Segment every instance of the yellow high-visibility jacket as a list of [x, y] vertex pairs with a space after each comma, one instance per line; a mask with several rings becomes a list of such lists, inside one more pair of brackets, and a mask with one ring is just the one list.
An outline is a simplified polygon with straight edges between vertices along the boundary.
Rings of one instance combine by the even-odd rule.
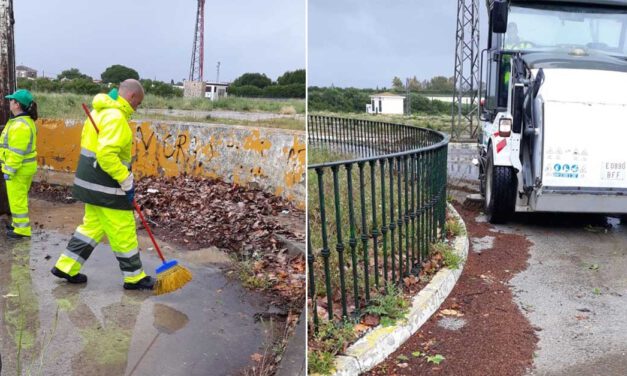
[[25, 175], [32, 175], [36, 173], [37, 169], [37, 153], [36, 149], [37, 137], [36, 127], [34, 122], [30, 116], [26, 115], [20, 115], [9, 120], [0, 136], [0, 163], [2, 163], [2, 173], [12, 176], [16, 174]]
[[115, 99], [106, 94], [97, 94], [92, 102], [93, 108], [92, 115], [100, 132], [98, 134], [89, 119], [84, 122], [81, 138], [81, 152], [74, 182], [73, 193], [75, 198], [86, 203], [116, 209], [122, 209], [133, 210], [127, 199], [125, 193], [119, 185], [130, 175], [133, 134], [128, 122], [134, 110], [131, 106], [123, 97], [119, 96]]

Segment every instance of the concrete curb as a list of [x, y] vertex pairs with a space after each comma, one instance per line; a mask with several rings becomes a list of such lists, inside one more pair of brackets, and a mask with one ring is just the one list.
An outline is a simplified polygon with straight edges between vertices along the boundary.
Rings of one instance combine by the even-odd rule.
[[348, 348], [346, 355], [336, 357], [336, 371], [333, 376], [347, 376], [358, 375], [371, 369], [384, 360], [399, 347], [413, 334], [435, 313], [454, 287], [462, 272], [468, 255], [469, 243], [465, 224], [452, 205], [448, 204], [448, 208], [452, 215], [462, 224], [463, 234], [457, 237], [453, 242], [454, 252], [460, 256], [463, 260], [459, 268], [455, 270], [444, 268], [439, 271], [424, 289], [419, 292], [412, 300], [412, 306], [406, 320], [399, 324], [388, 327], [379, 326], [375, 328]]

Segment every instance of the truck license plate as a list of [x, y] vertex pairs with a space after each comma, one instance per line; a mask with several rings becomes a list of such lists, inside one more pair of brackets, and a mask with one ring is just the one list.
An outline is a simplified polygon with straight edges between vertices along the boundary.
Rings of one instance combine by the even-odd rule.
[[620, 181], [625, 180], [627, 169], [627, 162], [623, 161], [621, 162], [616, 161], [612, 162], [603, 162], [601, 173], [601, 180], [616, 180]]

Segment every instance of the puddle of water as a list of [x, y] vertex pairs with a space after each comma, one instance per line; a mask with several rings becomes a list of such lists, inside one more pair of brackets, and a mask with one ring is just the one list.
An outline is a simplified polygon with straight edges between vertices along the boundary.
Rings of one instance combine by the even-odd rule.
[[228, 254], [222, 251], [215, 247], [210, 247], [197, 250], [181, 253], [179, 257], [186, 262], [202, 265], [219, 264], [228, 264], [232, 263], [232, 261]]
[[484, 236], [486, 237], [478, 238], [471, 238], [473, 252], [480, 253], [485, 250], [493, 248], [495, 237], [491, 236]]
[[456, 331], [462, 328], [466, 325], [467, 321], [466, 320], [462, 318], [448, 317], [443, 317], [438, 321], [437, 325], [447, 330]]
[[[194, 273], [194, 279], [181, 290], [168, 295], [154, 296], [148, 293], [122, 290], [122, 279], [117, 263], [108, 245], [99, 245], [83, 269], [90, 279], [86, 285], [71, 285], [51, 275], [49, 271], [69, 239], [69, 235], [47, 230], [36, 232], [31, 241], [9, 242], [0, 236], [0, 350], [5, 374], [16, 374], [18, 343], [22, 343], [20, 361], [23, 370], [37, 374], [43, 354], [42, 371], [45, 375], [139, 375], [230, 375], [251, 364], [250, 355], [264, 350], [270, 334], [266, 324], [254, 320], [255, 313], [264, 311], [264, 303], [260, 296], [249, 293], [226, 279], [216, 267], [205, 266], [223, 257], [211, 250], [205, 250], [192, 257], [179, 260]], [[142, 260], [148, 273], [153, 275], [160, 262], [153, 252], [142, 251]]]

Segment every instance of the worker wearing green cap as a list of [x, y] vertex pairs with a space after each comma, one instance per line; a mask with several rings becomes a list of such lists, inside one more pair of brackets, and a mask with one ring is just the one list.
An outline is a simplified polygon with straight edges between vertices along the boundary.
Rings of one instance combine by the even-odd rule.
[[31, 237], [31, 227], [29, 219], [28, 202], [28, 194], [34, 175], [37, 170], [36, 150], [37, 138], [36, 127], [34, 121], [38, 119], [37, 106], [30, 91], [21, 89], [5, 97], [9, 100], [10, 118], [0, 136], [0, 162], [2, 175], [6, 183], [7, 192], [12, 220], [11, 224], [7, 226], [7, 237], [14, 239]]

